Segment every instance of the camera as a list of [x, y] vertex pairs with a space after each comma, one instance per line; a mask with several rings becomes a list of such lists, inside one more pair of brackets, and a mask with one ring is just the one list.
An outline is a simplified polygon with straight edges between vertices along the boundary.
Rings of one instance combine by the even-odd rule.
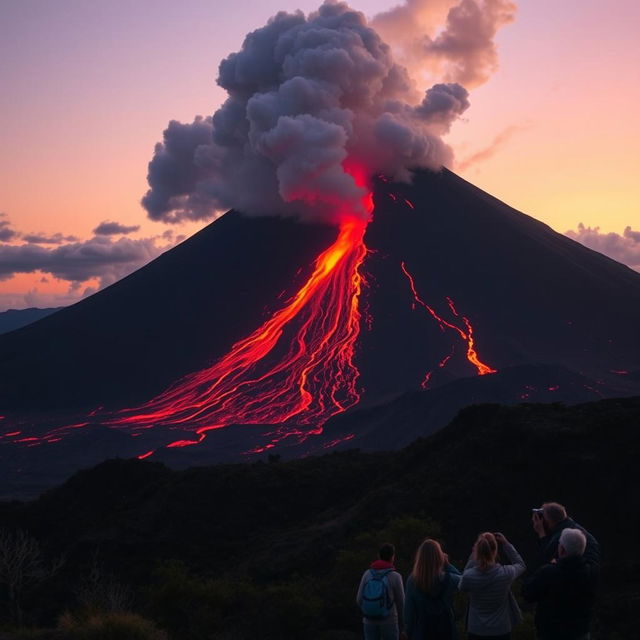
[[532, 510], [532, 514], [537, 515], [541, 518], [543, 517], [544, 512], [543, 508], [533, 508]]

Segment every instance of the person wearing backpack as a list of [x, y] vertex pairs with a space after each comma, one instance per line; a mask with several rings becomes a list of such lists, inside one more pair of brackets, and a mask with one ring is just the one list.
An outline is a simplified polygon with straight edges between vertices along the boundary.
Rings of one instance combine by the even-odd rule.
[[395, 569], [395, 546], [389, 543], [384, 543], [379, 550], [379, 558], [371, 564], [370, 568], [365, 571], [360, 582], [356, 598], [357, 603], [363, 615], [364, 640], [398, 640], [403, 626], [404, 592], [402, 577]]
[[423, 541], [417, 551], [412, 571], [407, 582], [404, 616], [406, 633], [409, 640], [456, 640], [457, 636], [452, 605], [452, 600], [461, 576], [459, 571], [449, 563], [438, 542], [428, 538]]
[[[510, 640], [512, 627], [522, 620], [520, 610], [511, 591], [511, 584], [526, 571], [525, 562], [503, 534], [486, 532], [480, 534], [475, 543], [459, 584], [460, 591], [468, 592], [470, 597], [467, 620], [468, 640]], [[499, 543], [510, 563], [503, 565], [497, 561]]]

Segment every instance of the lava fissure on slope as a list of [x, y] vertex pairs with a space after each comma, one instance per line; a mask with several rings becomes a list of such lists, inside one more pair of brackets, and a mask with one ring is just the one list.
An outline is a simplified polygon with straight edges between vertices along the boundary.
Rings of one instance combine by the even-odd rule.
[[[476, 350], [472, 324], [467, 317], [459, 314], [455, 306], [454, 302], [450, 297], [446, 297], [448, 307], [455, 318], [460, 319], [464, 325], [464, 329], [448, 321], [436, 312], [434, 308], [426, 303], [420, 296], [417, 290], [415, 281], [408, 269], [404, 260], [401, 264], [401, 269], [408, 281], [414, 298], [414, 302], [424, 308], [436, 321], [439, 325], [442, 331], [449, 329], [457, 333], [466, 344], [467, 349], [466, 354], [467, 359], [476, 369], [479, 376], [485, 375], [498, 372], [498, 371], [480, 360]], [[433, 371], [428, 371], [421, 384], [422, 388], [427, 388]], [[453, 354], [449, 354], [438, 365], [439, 368], [444, 368]]]
[[[200, 440], [177, 441], [169, 446], [184, 446], [201, 441], [207, 430], [232, 424], [313, 424], [319, 428], [332, 416], [356, 404], [361, 397], [357, 384], [359, 373], [354, 361], [356, 343], [360, 329], [359, 300], [364, 282], [360, 269], [367, 252], [363, 239], [368, 221], [350, 217], [342, 223], [336, 241], [316, 259], [313, 273], [290, 301], [248, 337], [236, 343], [225, 356], [209, 367], [193, 374], [137, 409], [126, 410], [109, 423], [113, 425], [143, 428], [157, 423], [195, 429]], [[295, 329], [287, 350], [274, 364], [269, 364], [269, 357], [293, 324]]]
[[[355, 363], [355, 353], [361, 322], [360, 299], [365, 282], [362, 266], [368, 251], [363, 238], [375, 207], [368, 177], [362, 167], [346, 160], [344, 168], [362, 190], [361, 211], [342, 211], [337, 239], [315, 259], [313, 272], [301, 288], [284, 305], [247, 337], [235, 343], [228, 353], [209, 367], [190, 375], [140, 407], [124, 410], [106, 424], [132, 429], [147, 429], [159, 424], [196, 432], [198, 439], [173, 441], [166, 448], [184, 447], [202, 442], [208, 431], [234, 424], [277, 424], [276, 430], [266, 434], [270, 442], [249, 452], [257, 453], [272, 447], [283, 438], [294, 436], [302, 442], [311, 434], [322, 432], [322, 425], [333, 416], [344, 411], [360, 402], [361, 392], [358, 386], [359, 371]], [[311, 426], [306, 430], [300, 429], [300, 425]]]

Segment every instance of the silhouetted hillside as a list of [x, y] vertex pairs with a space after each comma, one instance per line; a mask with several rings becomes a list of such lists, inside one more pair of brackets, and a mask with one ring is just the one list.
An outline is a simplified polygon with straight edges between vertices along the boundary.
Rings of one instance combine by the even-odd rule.
[[64, 307], [57, 307], [55, 308], [30, 308], [18, 310], [10, 309], [0, 313], [0, 334], [7, 333], [25, 326], [50, 315]]
[[[262, 638], [356, 638], [360, 622], [352, 602], [360, 573], [384, 537], [399, 544], [399, 566], [406, 575], [416, 543], [427, 534], [441, 536], [454, 562], [462, 564], [479, 530], [503, 530], [522, 552], [531, 567], [535, 562], [535, 541], [530, 526], [530, 509], [551, 498], [566, 504], [571, 515], [601, 540], [604, 556], [603, 583], [598, 605], [597, 639], [632, 638], [640, 618], [637, 606], [640, 596], [640, 552], [636, 543], [640, 529], [639, 454], [640, 397], [576, 405], [477, 405], [464, 410], [447, 428], [400, 451], [372, 454], [348, 451], [303, 460], [206, 467], [173, 472], [157, 462], [113, 460], [81, 473], [32, 503], [2, 503], [0, 513], [4, 522], [25, 527], [45, 545], [48, 555], [67, 554], [68, 561], [53, 587], [31, 605], [45, 619], [74, 603], [74, 588], [96, 558], [122, 582], [135, 586], [137, 607], [174, 632], [175, 638], [199, 638], [207, 626], [207, 637], [253, 637], [248, 630], [268, 610]], [[294, 616], [283, 602], [302, 595], [305, 603]], [[278, 615], [293, 625], [288, 636], [276, 634]]]

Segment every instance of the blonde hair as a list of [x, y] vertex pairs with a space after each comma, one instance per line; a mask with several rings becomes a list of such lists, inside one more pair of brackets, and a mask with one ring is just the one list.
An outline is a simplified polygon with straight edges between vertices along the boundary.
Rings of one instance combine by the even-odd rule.
[[433, 594], [437, 589], [439, 578], [445, 566], [445, 556], [439, 543], [435, 540], [427, 538], [421, 544], [416, 553], [415, 559], [411, 575], [416, 586], [428, 593]]
[[473, 556], [477, 567], [483, 571], [495, 564], [496, 560], [498, 547], [496, 539], [493, 533], [487, 532], [479, 534], [473, 548]]

